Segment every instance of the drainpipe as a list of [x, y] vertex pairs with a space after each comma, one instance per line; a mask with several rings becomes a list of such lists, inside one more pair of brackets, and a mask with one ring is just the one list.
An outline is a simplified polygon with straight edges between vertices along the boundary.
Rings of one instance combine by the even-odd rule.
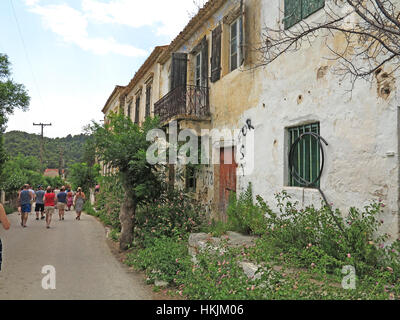
[[240, 12], [242, 24], [242, 29], [241, 34], [242, 32], [240, 47], [242, 57], [241, 66], [244, 62], [245, 56], [245, 52], [244, 48], [245, 44], [245, 17], [243, 12], [244, 6], [244, 0], [240, 0]]

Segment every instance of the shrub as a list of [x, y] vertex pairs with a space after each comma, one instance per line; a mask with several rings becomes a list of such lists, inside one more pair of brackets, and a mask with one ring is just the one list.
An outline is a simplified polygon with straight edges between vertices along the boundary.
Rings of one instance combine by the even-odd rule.
[[145, 270], [148, 277], [148, 281], [153, 284], [155, 280], [166, 281], [170, 283], [182, 272], [186, 272], [190, 268], [191, 262], [185, 242], [170, 238], [164, 237], [155, 238], [151, 246], [140, 250], [136, 253], [128, 254], [126, 262], [129, 265], [134, 265], [137, 269]]
[[228, 225], [232, 230], [247, 234], [253, 234], [260, 235], [266, 232], [267, 225], [265, 215], [265, 213], [260, 206], [253, 204], [253, 198], [252, 185], [250, 183], [247, 189], [244, 193], [240, 194], [238, 200], [235, 193], [231, 193], [229, 200], [229, 204], [227, 209], [228, 221]]
[[112, 227], [120, 231], [121, 227], [119, 218], [120, 208], [122, 204], [123, 196], [123, 190], [121, 185], [118, 180], [116, 176], [109, 176], [107, 177], [101, 177], [100, 180], [100, 192], [96, 194], [96, 202], [95, 206], [97, 211], [97, 215], [103, 223]]
[[[298, 210], [296, 202], [291, 202], [291, 197], [285, 192], [276, 195], [279, 213], [274, 213], [261, 197], [257, 197], [257, 204], [265, 214], [266, 230], [264, 237], [269, 243], [275, 252], [286, 252], [291, 254], [292, 260], [301, 266], [307, 266], [318, 261], [323, 271], [330, 272], [345, 265], [352, 265], [356, 268], [359, 275], [370, 273], [376, 268], [384, 263], [385, 251], [380, 248], [387, 239], [387, 235], [378, 235], [377, 232], [382, 222], [378, 220], [378, 215], [381, 211], [383, 205], [379, 202], [373, 202], [362, 210], [355, 208], [350, 208], [348, 215], [344, 218], [339, 210], [332, 211], [326, 205], [318, 209], [313, 206]], [[396, 254], [398, 259], [398, 250]]]
[[170, 190], [164, 194], [155, 202], [146, 206], [142, 206], [138, 209], [135, 218], [134, 227], [135, 242], [141, 245], [148, 246], [157, 238], [163, 237], [182, 238], [186, 238], [189, 233], [198, 231], [203, 226], [205, 219], [204, 210], [201, 205], [187, 194], [180, 191]]
[[7, 215], [11, 214], [17, 211], [16, 208], [14, 208], [8, 205], [4, 205], [4, 208]]

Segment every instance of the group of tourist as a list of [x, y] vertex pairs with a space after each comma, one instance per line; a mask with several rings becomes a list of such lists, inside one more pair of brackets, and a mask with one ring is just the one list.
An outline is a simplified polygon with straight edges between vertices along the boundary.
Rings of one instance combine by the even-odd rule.
[[[86, 196], [80, 187], [75, 194], [70, 188], [61, 187], [60, 189], [48, 186], [44, 192], [43, 186], [38, 186], [36, 191], [31, 189], [30, 185], [26, 184], [21, 189], [18, 194], [18, 211], [21, 216], [21, 227], [26, 228], [29, 214], [32, 212], [32, 205], [35, 201], [36, 220], [42, 220], [46, 219], [46, 228], [49, 230], [53, 214], [57, 208], [60, 221], [64, 220], [65, 211], [70, 211], [73, 205], [76, 212], [76, 220], [80, 220], [81, 214]], [[0, 223], [6, 231], [10, 228], [10, 224], [3, 206], [0, 202]], [[1, 272], [2, 256], [2, 243], [0, 238], [0, 270]]]
[[46, 219], [46, 228], [49, 229], [51, 224], [52, 216], [57, 208], [60, 221], [64, 220], [65, 211], [70, 211], [73, 205], [76, 212], [76, 220], [80, 220], [81, 214], [86, 196], [80, 187], [75, 194], [70, 188], [62, 187], [59, 189], [48, 186], [44, 192], [43, 186], [39, 185], [36, 191], [31, 189], [30, 185], [26, 184], [20, 191], [18, 197], [18, 210], [21, 217], [21, 226], [25, 228], [27, 227], [28, 216], [32, 211], [32, 205], [34, 201], [35, 203], [36, 220], [42, 220]]

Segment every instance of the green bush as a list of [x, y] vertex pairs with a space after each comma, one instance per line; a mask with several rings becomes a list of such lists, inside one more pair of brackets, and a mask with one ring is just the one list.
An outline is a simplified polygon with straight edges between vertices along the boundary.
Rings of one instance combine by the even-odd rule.
[[106, 177], [100, 177], [100, 192], [96, 194], [96, 200], [95, 207], [97, 211], [97, 215], [103, 223], [110, 226], [115, 229], [119, 232], [121, 229], [120, 221], [119, 218], [120, 208], [122, 204], [123, 196], [123, 191], [121, 186], [116, 176], [110, 176]]
[[[397, 268], [387, 265], [388, 261], [392, 264], [399, 259], [398, 251], [390, 246], [385, 250], [381, 248], [387, 239], [388, 235], [378, 235], [378, 230], [382, 223], [377, 217], [382, 210], [383, 204], [379, 202], [374, 202], [360, 210], [356, 208], [350, 208], [348, 215], [345, 219], [339, 210], [331, 211], [326, 205], [318, 209], [312, 206], [302, 209], [297, 208], [298, 202], [291, 202], [291, 197], [285, 192], [276, 195], [279, 211], [278, 213], [274, 213], [263, 199], [257, 196], [257, 205], [265, 215], [265, 232], [263, 236], [275, 253], [290, 253], [293, 262], [300, 266], [308, 267], [312, 264], [317, 266], [326, 272], [331, 272], [345, 265], [351, 265], [355, 267], [358, 275], [371, 274], [377, 267], [384, 267]], [[390, 255], [386, 250], [395, 250]]]
[[186, 238], [189, 233], [199, 231], [204, 224], [205, 220], [204, 210], [200, 204], [188, 195], [182, 192], [173, 190], [164, 194], [154, 203], [138, 208], [134, 223], [135, 227], [134, 232], [136, 244], [148, 246], [157, 238], [163, 237], [182, 238]]
[[135, 253], [128, 254], [126, 262], [129, 265], [134, 265], [137, 269], [145, 270], [148, 277], [148, 281], [153, 284], [155, 280], [166, 281], [171, 284], [181, 272], [186, 272], [190, 267], [191, 263], [186, 244], [185, 242], [170, 238], [164, 237], [160, 238], [155, 238], [152, 245], [146, 248], [142, 249]]
[[17, 209], [9, 206], [10, 205], [4, 205], [4, 208], [7, 215], [11, 214], [17, 211]]
[[247, 189], [244, 193], [240, 194], [238, 199], [236, 199], [236, 193], [230, 193], [229, 204], [227, 209], [228, 221], [228, 225], [232, 231], [236, 231], [247, 234], [254, 234], [259, 235], [264, 234], [267, 229], [267, 222], [265, 217], [265, 213], [260, 206], [253, 204], [253, 198], [252, 185], [250, 183]]

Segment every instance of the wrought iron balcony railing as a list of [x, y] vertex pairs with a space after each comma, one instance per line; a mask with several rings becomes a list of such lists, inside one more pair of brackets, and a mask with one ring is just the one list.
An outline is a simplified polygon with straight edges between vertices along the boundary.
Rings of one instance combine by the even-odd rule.
[[154, 106], [154, 114], [160, 117], [161, 122], [165, 122], [174, 118], [191, 116], [202, 119], [206, 117], [210, 116], [209, 97], [209, 89], [206, 87], [188, 85], [186, 86], [182, 86], [175, 88], [157, 102]]

